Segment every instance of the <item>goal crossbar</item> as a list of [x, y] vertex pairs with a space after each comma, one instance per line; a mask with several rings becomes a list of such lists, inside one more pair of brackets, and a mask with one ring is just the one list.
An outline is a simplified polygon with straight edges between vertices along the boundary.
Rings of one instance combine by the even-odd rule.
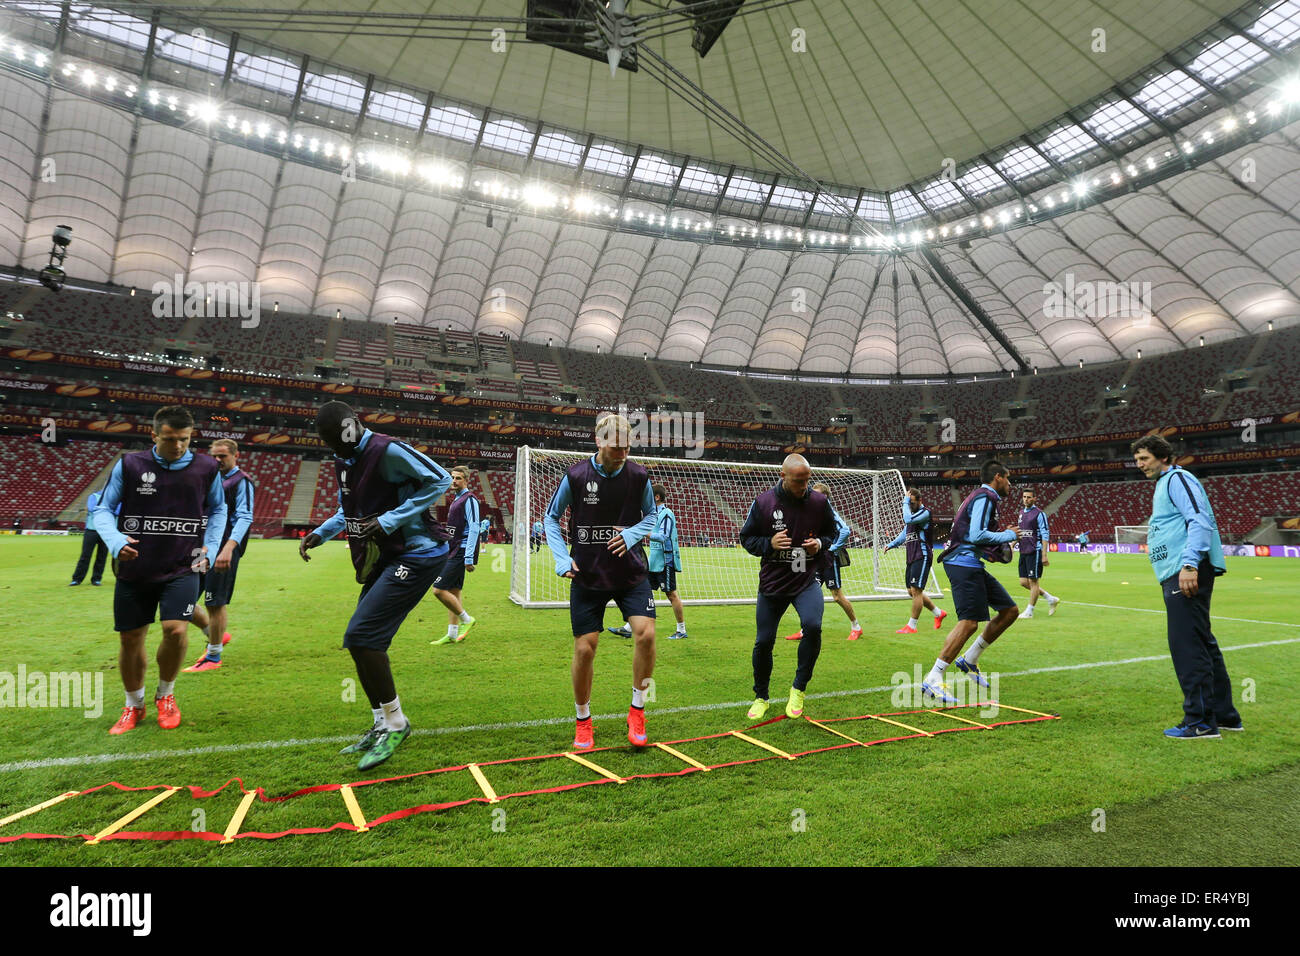
[[[738, 534], [754, 498], [779, 482], [779, 465], [635, 456], [634, 460], [649, 470], [651, 481], [666, 486], [666, 505], [675, 515], [682, 561], [675, 583], [683, 604], [703, 605], [755, 604], [759, 560], [739, 546]], [[901, 474], [897, 471], [814, 467], [812, 479], [828, 485], [833, 506], [851, 531], [844, 549], [849, 563], [839, 566], [842, 592], [852, 601], [907, 600], [905, 546], [885, 552], [885, 547], [903, 529], [902, 502], [905, 492]], [[557, 451], [523, 446], [517, 452], [513, 527], [511, 600], [526, 608], [568, 607], [569, 582], [555, 574], [555, 562], [543, 534], [539, 542], [532, 525], [544, 521], [545, 512], [568, 467], [590, 456], [590, 452]], [[932, 597], [942, 597], [932, 565], [926, 591]], [[561, 526], [567, 542], [567, 519], [562, 515]]]

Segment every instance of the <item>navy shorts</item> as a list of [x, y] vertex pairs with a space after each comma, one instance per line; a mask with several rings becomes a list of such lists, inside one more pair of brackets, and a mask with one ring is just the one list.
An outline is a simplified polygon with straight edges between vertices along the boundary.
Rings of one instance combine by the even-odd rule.
[[905, 586], [909, 588], [914, 588], [925, 590], [931, 572], [933, 561], [932, 554], [927, 551], [920, 559], [907, 563]]
[[213, 570], [200, 576], [200, 589], [203, 593], [204, 605], [209, 608], [230, 605], [232, 598], [236, 580], [238, 562], [240, 561], [238, 550], [232, 555], [230, 568], [224, 572]]
[[438, 576], [433, 583], [433, 587], [438, 590], [464, 589], [465, 575], [464, 554], [459, 553], [446, 560]]
[[944, 568], [950, 583], [950, 593], [956, 609], [958, 620], [986, 621], [990, 619], [990, 607], [998, 611], [1016, 606], [1003, 585], [982, 566], [975, 568], [945, 563]]
[[838, 564], [832, 556], [818, 568], [816, 576], [818, 581], [829, 589], [836, 590], [842, 588], [840, 569]]
[[676, 570], [668, 566], [662, 571], [648, 571], [650, 587], [652, 591], [659, 590], [666, 594], [676, 591]]
[[425, 596], [444, 565], [446, 557], [445, 553], [435, 556], [403, 556], [381, 564], [366, 581], [344, 635], [343, 647], [387, 650], [394, 636], [408, 614]]
[[1019, 577], [1029, 579], [1038, 579], [1042, 577], [1042, 556], [1040, 551], [1022, 553], [1019, 557]]
[[600, 633], [603, 629], [603, 623], [606, 606], [610, 600], [614, 600], [626, 622], [635, 616], [656, 618], [653, 594], [648, 578], [643, 578], [638, 584], [621, 591], [604, 591], [588, 589], [574, 580], [571, 585], [570, 608], [572, 631], [575, 638], [590, 633]]
[[114, 594], [114, 629], [119, 632], [130, 631], [153, 623], [157, 615], [162, 621], [175, 620], [187, 620], [193, 615], [199, 592], [199, 575], [194, 572], [186, 572], [175, 577], [160, 582], [140, 582], [117, 579]]

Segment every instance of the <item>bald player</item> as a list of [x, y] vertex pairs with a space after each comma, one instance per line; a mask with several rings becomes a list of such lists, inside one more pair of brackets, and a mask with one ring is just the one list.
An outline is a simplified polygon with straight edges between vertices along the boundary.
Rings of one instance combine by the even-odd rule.
[[811, 469], [803, 455], [791, 454], [783, 461], [777, 486], [757, 496], [738, 535], [745, 550], [761, 558], [756, 609], [756, 639], [752, 655], [755, 699], [748, 713], [749, 719], [760, 720], [767, 712], [774, 643], [781, 616], [793, 604], [799, 617], [802, 637], [799, 644], [796, 673], [786, 707], [786, 716], [796, 718], [803, 714], [805, 692], [821, 649], [821, 636], [824, 605], [817, 576], [821, 563], [817, 556], [830, 548], [838, 536], [833, 511], [826, 496], [809, 488]]
[[[589, 750], [595, 745], [590, 708], [595, 656], [606, 604], [615, 601], [634, 637], [632, 699], [627, 718], [627, 738], [636, 748], [648, 745], [643, 707], [655, 660], [655, 606], [641, 540], [654, 530], [657, 508], [646, 468], [628, 459], [631, 426], [622, 415], [606, 414], [597, 419], [595, 430], [597, 453], [567, 469], [544, 514], [547, 543], [554, 558], [556, 574], [571, 579], [570, 610], [574, 649], [571, 671], [576, 711], [575, 750]], [[567, 549], [560, 520], [569, 511], [568, 535], [573, 551]]]

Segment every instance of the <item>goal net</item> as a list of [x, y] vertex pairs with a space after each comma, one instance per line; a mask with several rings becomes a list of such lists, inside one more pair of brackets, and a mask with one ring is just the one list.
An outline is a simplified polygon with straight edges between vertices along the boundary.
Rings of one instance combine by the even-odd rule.
[[1148, 526], [1114, 526], [1114, 541], [1117, 545], [1122, 544], [1132, 544], [1143, 545], [1147, 544]]
[[[759, 559], [742, 549], [737, 537], [755, 497], [779, 483], [779, 465], [634, 456], [634, 460], [648, 469], [652, 481], [666, 485], [666, 504], [675, 515], [683, 567], [677, 578], [677, 591], [685, 604], [752, 604], [756, 602]], [[878, 471], [814, 467], [812, 479], [829, 485], [831, 502], [851, 530], [846, 549], [849, 563], [840, 567], [842, 591], [851, 601], [905, 599], [906, 548], [902, 546], [886, 552], [884, 547], [902, 531], [903, 480], [897, 470]], [[590, 456], [590, 452], [554, 451], [523, 446], [517, 452], [513, 528], [511, 600], [527, 608], [568, 606], [569, 580], [555, 575], [555, 562], [543, 535], [538, 541], [533, 524], [544, 521], [545, 511], [568, 467]], [[932, 597], [942, 596], [932, 570], [928, 590]], [[568, 513], [559, 520], [567, 541]]]

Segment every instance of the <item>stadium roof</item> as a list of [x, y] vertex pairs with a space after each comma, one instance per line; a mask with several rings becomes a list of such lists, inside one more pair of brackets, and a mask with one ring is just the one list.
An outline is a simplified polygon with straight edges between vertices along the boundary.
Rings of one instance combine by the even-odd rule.
[[[1034, 128], [1116, 84], [1241, 6], [1241, 0], [1058, 0], [1046, 4], [1017, 0], [802, 0], [734, 18], [706, 58], [693, 53], [689, 31], [646, 41], [751, 128], [818, 180], [889, 190], [938, 172], [945, 156], [964, 161]], [[766, 162], [644, 73], [610, 76], [607, 65], [536, 43], [511, 41], [505, 53], [496, 52], [481, 31], [468, 40], [410, 38], [413, 23], [326, 21], [304, 33], [300, 15], [321, 10], [500, 17], [504, 29], [524, 12], [525, 0], [310, 0], [292, 5], [300, 16], [259, 18], [254, 28], [247, 16], [195, 14], [199, 22], [235, 23], [242, 34], [348, 67], [363, 87], [369, 74], [486, 108], [719, 163], [766, 169]], [[197, 6], [233, 11], [267, 7], [265, 0], [200, 0]], [[654, 13], [659, 4], [630, 0], [629, 13]], [[1104, 52], [1094, 52], [1094, 30], [1104, 30]], [[795, 29], [803, 30], [806, 52], [796, 52]]]
[[[777, 175], [645, 74], [630, 75], [576, 56], [518, 42], [502, 57], [482, 42], [292, 32], [319, 4], [280, 28], [232, 27], [229, 13], [193, 11], [196, 21], [157, 18], [144, 5], [74, 6], [65, 24], [60, 3], [15, 4], [25, 15], [0, 19], [0, 137], [6, 172], [0, 179], [0, 260], [40, 269], [56, 222], [74, 226], [69, 274], [144, 288], [181, 274], [197, 281], [253, 280], [284, 309], [456, 327], [593, 350], [810, 373], [963, 374], [1097, 362], [1233, 337], [1300, 320], [1300, 162], [1294, 53], [1300, 40], [1300, 0], [1254, 5], [1168, 0], [1139, 4], [1055, 2], [1049, 19], [1028, 4], [807, 2], [734, 20], [708, 58], [698, 60], [681, 34], [659, 42], [664, 54], [811, 174], [853, 184], [828, 190]], [[522, 13], [523, 1], [437, 4], [437, 12]], [[790, 29], [807, 28], [808, 54], [790, 51]], [[1050, 288], [1087, 291], [1061, 309]], [[957, 163], [955, 182], [934, 176], [946, 156]], [[1094, 27], [1106, 29], [1106, 54], [1091, 54]], [[420, 4], [384, 4], [383, 10], [428, 10]], [[625, 95], [601, 101], [596, 91], [617, 88]]]

